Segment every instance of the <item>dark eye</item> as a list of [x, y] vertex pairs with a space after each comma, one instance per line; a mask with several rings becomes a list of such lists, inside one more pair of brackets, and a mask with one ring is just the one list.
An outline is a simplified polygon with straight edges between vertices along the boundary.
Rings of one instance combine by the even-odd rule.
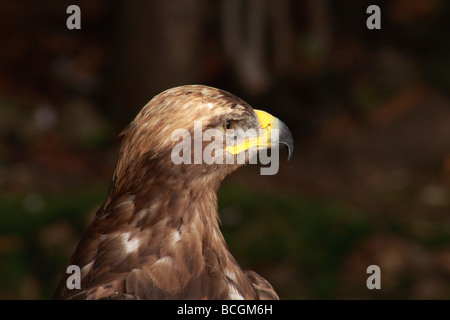
[[227, 120], [224, 125], [224, 128], [227, 130], [231, 128], [231, 122]]

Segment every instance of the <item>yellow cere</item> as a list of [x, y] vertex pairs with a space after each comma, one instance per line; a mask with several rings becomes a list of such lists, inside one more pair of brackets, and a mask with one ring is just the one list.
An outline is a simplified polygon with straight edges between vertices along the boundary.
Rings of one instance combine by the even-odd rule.
[[258, 118], [261, 128], [263, 129], [261, 134], [257, 137], [252, 139], [247, 139], [243, 142], [239, 144], [234, 146], [230, 146], [226, 147], [227, 151], [233, 154], [238, 154], [243, 151], [247, 150], [253, 147], [266, 147], [270, 146], [270, 140], [271, 132], [273, 128], [276, 118], [270, 114], [264, 111], [258, 110], [254, 110]]
[[254, 110], [258, 117], [260, 125], [263, 129], [272, 129], [274, 121], [275, 118], [270, 114], [264, 111], [258, 110]]

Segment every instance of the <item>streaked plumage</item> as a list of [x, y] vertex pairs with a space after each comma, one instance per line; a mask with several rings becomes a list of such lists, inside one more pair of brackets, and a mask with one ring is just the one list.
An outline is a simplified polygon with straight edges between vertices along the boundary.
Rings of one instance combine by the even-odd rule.
[[[61, 299], [279, 299], [271, 285], [255, 272], [242, 270], [229, 251], [219, 228], [216, 192], [222, 179], [240, 166], [239, 165], [173, 164], [170, 154], [175, 142], [170, 139], [172, 131], [178, 128], [193, 130], [193, 122], [200, 120], [205, 124], [203, 129], [221, 127], [229, 118], [244, 128], [259, 128], [258, 118], [252, 108], [242, 100], [227, 92], [206, 86], [194, 85], [172, 88], [156, 96], [146, 105], [123, 133], [123, 140], [108, 197], [96, 214], [68, 264], [81, 267], [81, 289], [70, 290], [66, 286], [66, 278], [71, 275], [64, 273], [55, 292], [54, 298]], [[291, 148], [292, 140], [289, 133], [290, 140], [286, 142]]]

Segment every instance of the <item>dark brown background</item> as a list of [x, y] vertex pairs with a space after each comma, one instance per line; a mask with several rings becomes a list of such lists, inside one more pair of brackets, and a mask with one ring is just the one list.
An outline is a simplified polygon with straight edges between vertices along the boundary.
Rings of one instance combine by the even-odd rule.
[[[222, 228], [232, 253], [244, 268], [251, 268], [266, 277], [284, 299], [315, 298], [450, 298], [450, 75], [449, 2], [444, 0], [338, 1], [316, 0], [217, 1], [197, 0], [148, 1], [10, 1], [0, 1], [0, 298], [50, 299], [58, 276], [95, 211], [107, 193], [120, 141], [118, 135], [150, 98], [164, 89], [183, 84], [206, 84], [225, 89], [243, 98], [255, 108], [267, 110], [284, 121], [294, 133], [295, 149], [291, 162], [283, 162], [277, 176], [260, 176], [258, 166], [245, 167], [227, 178], [219, 193]], [[381, 7], [382, 30], [366, 29], [366, 7], [375, 3]], [[366, 289], [366, 268], [373, 263], [381, 267], [381, 290]], [[76, 3], [81, 9], [81, 30], [66, 29], [67, 5]]]

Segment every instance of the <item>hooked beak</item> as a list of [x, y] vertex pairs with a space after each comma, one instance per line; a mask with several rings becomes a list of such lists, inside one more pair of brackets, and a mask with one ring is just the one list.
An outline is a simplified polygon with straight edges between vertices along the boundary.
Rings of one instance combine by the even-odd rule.
[[243, 151], [248, 150], [253, 147], [260, 149], [277, 148], [281, 145], [286, 146], [288, 153], [288, 161], [293, 153], [293, 140], [291, 132], [283, 122], [277, 118], [264, 111], [258, 110], [254, 110], [258, 118], [259, 124], [261, 128], [260, 132], [257, 137], [245, 140], [244, 142], [230, 148], [227, 147], [227, 151], [233, 154], [237, 154]]

